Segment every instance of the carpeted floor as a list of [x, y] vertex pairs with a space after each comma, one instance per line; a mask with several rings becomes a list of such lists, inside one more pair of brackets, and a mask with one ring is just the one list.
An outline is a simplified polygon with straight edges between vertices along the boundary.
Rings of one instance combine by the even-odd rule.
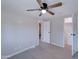
[[41, 42], [40, 45], [35, 48], [31, 49], [19, 54], [14, 56], [10, 58], [7, 59], [72, 59], [72, 55], [70, 49], [69, 49], [58, 47], [54, 45], [49, 44]]

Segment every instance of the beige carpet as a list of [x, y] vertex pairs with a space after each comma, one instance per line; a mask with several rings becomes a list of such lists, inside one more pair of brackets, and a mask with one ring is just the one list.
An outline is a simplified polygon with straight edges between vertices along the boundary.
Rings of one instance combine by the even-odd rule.
[[69, 48], [64, 47], [66, 48], [64, 48], [58, 47], [54, 45], [49, 44], [41, 42], [40, 45], [35, 48], [29, 50], [19, 54], [8, 59], [72, 59], [71, 53], [71, 49]]

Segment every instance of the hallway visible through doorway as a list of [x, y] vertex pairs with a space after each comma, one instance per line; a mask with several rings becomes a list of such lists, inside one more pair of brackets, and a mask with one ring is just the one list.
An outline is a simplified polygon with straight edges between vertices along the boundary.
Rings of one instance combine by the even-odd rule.
[[71, 56], [72, 54], [72, 48], [73, 42], [72, 44], [73, 40], [73, 34], [72, 36], [73, 32], [73, 28], [72, 17], [67, 17], [69, 18], [65, 18], [64, 21], [64, 45], [65, 49], [69, 50], [70, 52], [71, 50]]

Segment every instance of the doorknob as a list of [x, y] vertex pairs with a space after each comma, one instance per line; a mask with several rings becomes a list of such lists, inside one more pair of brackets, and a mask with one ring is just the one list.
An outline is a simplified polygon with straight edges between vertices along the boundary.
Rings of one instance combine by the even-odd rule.
[[76, 34], [71, 34], [72, 36], [76, 36]]

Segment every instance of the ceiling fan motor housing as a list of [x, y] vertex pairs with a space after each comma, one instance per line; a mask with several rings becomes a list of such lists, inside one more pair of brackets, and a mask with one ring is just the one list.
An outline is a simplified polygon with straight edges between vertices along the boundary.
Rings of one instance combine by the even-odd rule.
[[44, 6], [40, 8], [44, 9], [47, 9], [47, 3], [42, 3], [43, 5]]

